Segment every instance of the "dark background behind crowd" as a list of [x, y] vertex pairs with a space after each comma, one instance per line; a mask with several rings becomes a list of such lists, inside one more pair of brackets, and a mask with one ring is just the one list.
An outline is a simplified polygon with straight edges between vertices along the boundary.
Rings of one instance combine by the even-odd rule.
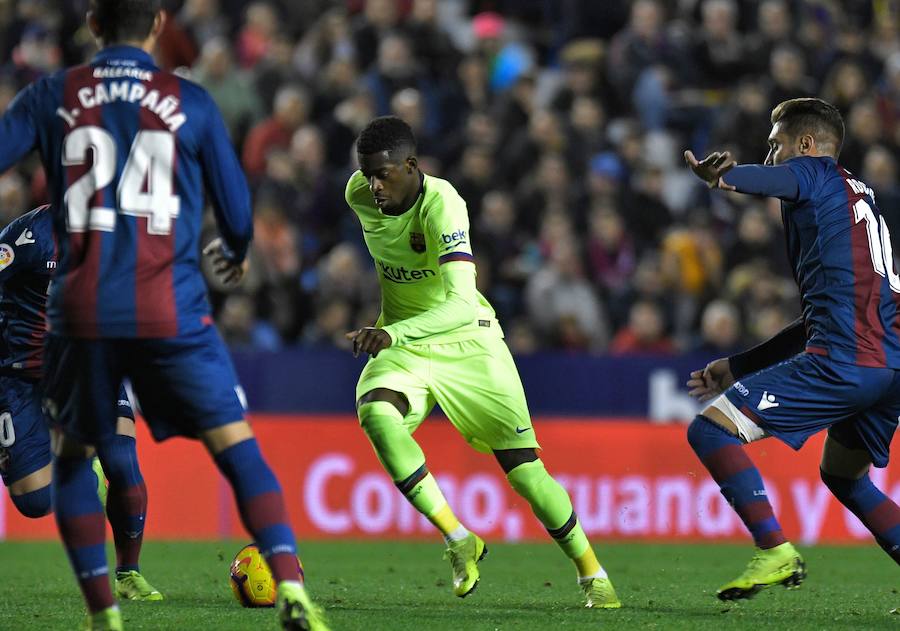
[[[709, 191], [682, 166], [681, 150], [730, 149], [740, 162], [763, 161], [771, 108], [782, 99], [820, 95], [842, 110], [848, 132], [840, 162], [875, 189], [877, 202], [898, 235], [900, 127], [900, 0], [302, 0], [165, 0], [169, 21], [156, 53], [158, 63], [204, 85], [220, 106], [254, 193], [255, 233], [250, 276], [237, 293], [212, 293], [222, 335], [235, 347], [342, 346], [344, 331], [374, 323], [379, 309], [377, 281], [355, 217], [343, 201], [343, 186], [355, 167], [353, 139], [373, 116], [393, 113], [410, 122], [419, 139], [420, 164], [427, 173], [449, 179], [467, 201], [481, 290], [494, 305], [514, 353], [548, 349], [619, 354], [692, 352], [723, 353], [769, 337], [798, 315], [799, 301], [786, 259], [778, 202]], [[0, 112], [21, 87], [46, 73], [87, 60], [96, 49], [83, 23], [88, 0], [0, 0]], [[36, 158], [0, 177], [0, 225], [46, 200], [46, 183]]]

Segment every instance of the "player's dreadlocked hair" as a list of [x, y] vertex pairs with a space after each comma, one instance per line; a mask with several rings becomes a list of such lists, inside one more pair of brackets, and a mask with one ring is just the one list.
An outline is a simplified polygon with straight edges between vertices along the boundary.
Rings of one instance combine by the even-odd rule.
[[835, 144], [835, 154], [839, 153], [844, 139], [844, 125], [840, 112], [832, 104], [817, 98], [797, 98], [780, 102], [773, 110], [771, 114], [771, 121], [772, 125], [780, 122], [784, 130], [792, 137], [802, 134], [812, 135], [818, 143]]
[[357, 143], [357, 153], [367, 155], [385, 151], [394, 151], [401, 148], [413, 151], [416, 149], [416, 139], [410, 126], [397, 116], [383, 116], [374, 119], [361, 131]]
[[119, 42], [143, 40], [150, 34], [155, 18], [161, 9], [161, 0], [91, 0], [90, 7], [100, 28], [100, 36], [106, 44]]

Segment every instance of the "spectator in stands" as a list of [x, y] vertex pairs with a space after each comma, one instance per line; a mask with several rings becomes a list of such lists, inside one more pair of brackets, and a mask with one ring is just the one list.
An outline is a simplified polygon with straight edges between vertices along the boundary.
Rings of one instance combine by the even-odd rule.
[[308, 94], [305, 89], [298, 85], [288, 85], [280, 88], [275, 98], [273, 114], [253, 127], [247, 137], [243, 152], [243, 166], [251, 183], [259, 179], [265, 168], [267, 153], [276, 148], [283, 149], [287, 148], [296, 129], [306, 122], [310, 104]]
[[[216, 98], [251, 179], [258, 212], [259, 245], [242, 294], [234, 299], [213, 286], [211, 298], [234, 343], [268, 348], [299, 343], [343, 344], [342, 330], [374, 323], [378, 301], [330, 294], [332, 267], [373, 273], [369, 263], [346, 264], [362, 238], [343, 199], [343, 184], [356, 165], [353, 144], [362, 127], [378, 114], [396, 112], [416, 127], [421, 147], [420, 165], [431, 175], [450, 178], [467, 201], [482, 286], [497, 309], [511, 345], [520, 352], [550, 349], [608, 350], [609, 331], [631, 330], [631, 313], [653, 311], [637, 304], [654, 303], [673, 341], [685, 349], [711, 343], [706, 320], [731, 320], [719, 299], [737, 307], [740, 345], [746, 346], [796, 317], [796, 294], [784, 256], [779, 207], [687, 185], [675, 148], [724, 143], [740, 162], [761, 161], [770, 110], [779, 99], [814, 94], [833, 100], [844, 113], [847, 131], [840, 162], [875, 189], [895, 240], [900, 232], [897, 162], [900, 152], [900, 32], [888, 3], [774, 0], [567, 0], [563, 3], [412, 0], [308, 0], [181, 0], [167, 4], [177, 46], [160, 49], [159, 63], [191, 65], [189, 72]], [[94, 50], [83, 29], [83, 4], [20, 0], [0, 11], [0, 112], [25, 81], [55, 69], [62, 54], [69, 63], [80, 63]], [[46, 178], [33, 160], [0, 177], [1, 223], [46, 200]]]
[[214, 38], [206, 41], [197, 64], [194, 69], [193, 78], [210, 93], [217, 103], [234, 142], [240, 146], [249, 127], [262, 117], [263, 107], [249, 77], [235, 67], [230, 43], [225, 38]]
[[252, 2], [246, 9], [244, 22], [237, 36], [237, 56], [242, 67], [251, 68], [259, 62], [267, 53], [273, 38], [278, 31], [280, 17], [275, 7], [266, 1]]
[[525, 291], [529, 315], [544, 343], [554, 343], [570, 350], [602, 349], [608, 338], [608, 330], [599, 298], [584, 275], [576, 244], [572, 240], [556, 243], [550, 256], [549, 265], [542, 268], [530, 278]]
[[663, 312], [655, 302], [649, 301], [639, 301], [631, 307], [627, 326], [618, 331], [610, 344], [609, 352], [616, 355], [662, 355], [674, 353], [675, 349], [674, 343], [665, 333], [666, 325]]
[[705, 307], [701, 320], [701, 331], [700, 338], [696, 340], [691, 350], [698, 353], [703, 353], [715, 358], [732, 355], [741, 350], [740, 341], [741, 330], [740, 315], [738, 309], [732, 304], [724, 300], [713, 300]]
[[[191, 39], [196, 50], [202, 50], [209, 41], [216, 39], [229, 38], [232, 25], [221, 10], [219, 0], [185, 0], [184, 4], [177, 15], [176, 19]], [[220, 101], [216, 101], [220, 108], [226, 103]]]

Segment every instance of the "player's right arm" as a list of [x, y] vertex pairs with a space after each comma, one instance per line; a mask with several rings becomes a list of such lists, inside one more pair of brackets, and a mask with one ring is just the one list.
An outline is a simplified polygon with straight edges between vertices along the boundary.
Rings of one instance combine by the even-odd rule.
[[785, 360], [803, 351], [806, 344], [806, 332], [802, 317], [798, 318], [771, 338], [749, 349], [726, 358], [721, 358], [709, 363], [703, 370], [693, 371], [687, 384], [690, 389], [690, 395], [704, 401], [711, 399], [730, 387], [736, 380]]
[[38, 94], [41, 89], [46, 89], [45, 80], [30, 85], [19, 92], [10, 104], [0, 120], [0, 145], [3, 149], [0, 153], [0, 172], [4, 172], [30, 152], [35, 146], [38, 140], [36, 116]]
[[211, 197], [217, 223], [224, 247], [223, 256], [237, 265], [243, 262], [253, 235], [252, 215], [249, 188], [224, 123], [216, 105], [210, 96], [204, 90], [203, 95], [208, 102], [205, 107], [205, 127], [199, 141], [199, 154], [206, 184]]
[[788, 163], [772, 166], [753, 164], [738, 165], [732, 161], [728, 152], [714, 152], [699, 162], [691, 151], [685, 151], [685, 160], [697, 177], [705, 181], [710, 188], [718, 188], [729, 191], [773, 197], [786, 201], [798, 201], [801, 187], [796, 166]]

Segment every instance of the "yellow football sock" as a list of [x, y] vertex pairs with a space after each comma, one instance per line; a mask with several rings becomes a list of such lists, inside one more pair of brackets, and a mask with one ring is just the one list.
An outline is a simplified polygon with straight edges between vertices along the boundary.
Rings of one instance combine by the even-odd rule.
[[579, 577], [584, 577], [593, 576], [599, 573], [602, 568], [592, 548], [588, 546], [584, 553], [578, 557], [573, 559]]
[[432, 515], [428, 517], [429, 521], [446, 537], [461, 526], [459, 521], [448, 504], [445, 504], [442, 508]]

